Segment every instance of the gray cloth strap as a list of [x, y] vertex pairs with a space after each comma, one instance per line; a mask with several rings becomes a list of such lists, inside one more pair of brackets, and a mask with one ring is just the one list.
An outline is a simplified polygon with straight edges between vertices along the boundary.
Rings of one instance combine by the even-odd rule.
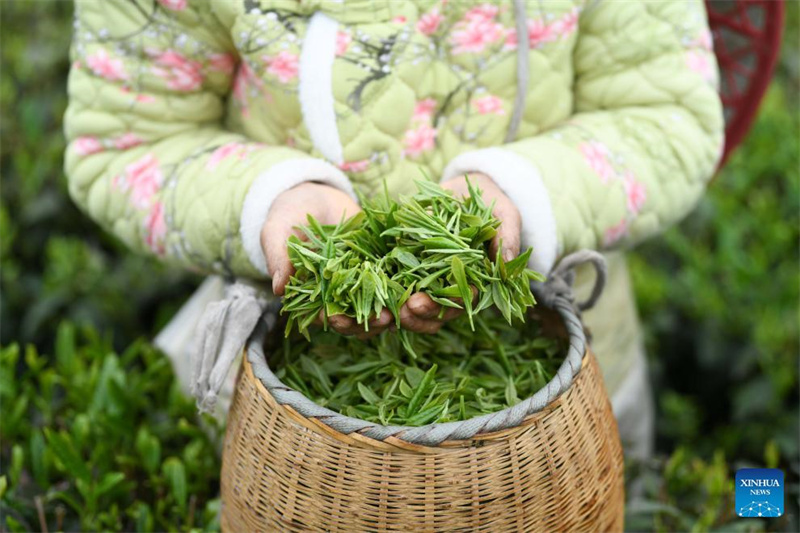
[[517, 87], [513, 109], [508, 128], [504, 141], [506, 143], [514, 141], [516, 137], [524, 110], [525, 102], [528, 90], [529, 78], [529, 51], [530, 45], [528, 37], [527, 20], [525, 0], [514, 0], [515, 27], [517, 35]]
[[218, 395], [232, 363], [242, 351], [267, 305], [265, 294], [256, 287], [240, 280], [226, 287], [225, 299], [207, 304], [195, 332], [197, 339], [192, 355], [192, 365], [194, 372], [192, 382], [192, 393], [196, 396], [198, 408], [202, 412], [212, 412]]
[[546, 386], [527, 399], [514, 406], [498, 412], [480, 416], [464, 421], [435, 424], [417, 427], [397, 426], [386, 426], [346, 416], [318, 405], [300, 393], [283, 384], [269, 367], [264, 347], [264, 340], [277, 321], [277, 308], [271, 309], [259, 323], [248, 345], [246, 356], [252, 367], [253, 372], [279, 404], [289, 406], [305, 417], [315, 418], [337, 431], [346, 434], [357, 432], [372, 439], [382, 440], [393, 437], [415, 444], [433, 446], [447, 440], [463, 440], [482, 434], [517, 426], [528, 416], [543, 409], [569, 388], [580, 369], [586, 350], [586, 338], [570, 288], [574, 269], [581, 264], [588, 262], [594, 264], [598, 271], [598, 278], [590, 300], [581, 304], [585, 308], [593, 304], [602, 288], [605, 277], [605, 263], [600, 253], [582, 251], [565, 257], [553, 271], [547, 282], [534, 285], [536, 296], [542, 304], [557, 311], [562, 318], [569, 338], [569, 349], [564, 361], [554, 377]]

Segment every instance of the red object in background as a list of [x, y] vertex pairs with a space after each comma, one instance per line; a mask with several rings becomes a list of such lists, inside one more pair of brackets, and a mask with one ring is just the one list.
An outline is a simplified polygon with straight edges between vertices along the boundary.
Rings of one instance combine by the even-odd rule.
[[724, 154], [719, 166], [723, 165], [732, 151], [743, 139], [750, 127], [771, 77], [779, 54], [784, 18], [784, 0], [705, 0], [713, 38], [714, 50], [720, 66], [720, 91], [725, 113], [726, 129], [726, 141]]

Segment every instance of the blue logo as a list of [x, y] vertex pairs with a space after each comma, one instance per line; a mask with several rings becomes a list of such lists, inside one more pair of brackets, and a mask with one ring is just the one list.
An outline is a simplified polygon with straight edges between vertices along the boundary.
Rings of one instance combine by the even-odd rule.
[[737, 517], [757, 517], [766, 518], [783, 516], [784, 510], [784, 473], [778, 469], [764, 469], [747, 468], [736, 471], [735, 482], [736, 487], [735, 496], [735, 505]]

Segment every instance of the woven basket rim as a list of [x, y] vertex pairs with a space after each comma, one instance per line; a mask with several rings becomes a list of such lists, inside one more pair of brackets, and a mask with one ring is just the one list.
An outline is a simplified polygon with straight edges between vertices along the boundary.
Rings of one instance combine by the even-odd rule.
[[373, 440], [396, 442], [400, 441], [416, 446], [437, 446], [446, 441], [474, 440], [476, 436], [484, 435], [516, 427], [532, 414], [538, 413], [557, 400], [570, 386], [582, 367], [583, 360], [588, 351], [583, 326], [570, 300], [565, 297], [553, 299], [552, 309], [561, 316], [569, 338], [568, 352], [557, 373], [546, 385], [531, 396], [515, 405], [494, 413], [485, 414], [462, 421], [429, 424], [422, 426], [387, 426], [347, 416], [319, 405], [282, 382], [269, 367], [264, 347], [264, 341], [277, 322], [277, 307], [271, 307], [260, 321], [246, 346], [246, 356], [254, 376], [280, 405], [287, 407], [301, 416], [315, 419], [337, 432], [348, 435], [356, 433]]

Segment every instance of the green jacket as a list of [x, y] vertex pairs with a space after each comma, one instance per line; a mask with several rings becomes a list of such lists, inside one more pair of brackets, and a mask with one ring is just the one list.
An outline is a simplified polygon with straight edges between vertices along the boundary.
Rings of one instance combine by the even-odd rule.
[[626, 1], [503, 0], [498, 2], [355, 0], [90, 0], [77, 2], [66, 131], [69, 141], [65, 165], [72, 197], [89, 215], [136, 250], [152, 253], [195, 270], [256, 278], [268, 276], [258, 236], [273, 198], [306, 179], [325, 182], [353, 194], [354, 185], [369, 195], [379, 190], [384, 179], [393, 195], [414, 191], [413, 181], [424, 175], [436, 180], [475, 170], [489, 174], [516, 203], [523, 219], [523, 245], [535, 247], [531, 265], [546, 273], [559, 256], [581, 248], [616, 249], [643, 240], [684, 216], [696, 203], [720, 156], [723, 144], [723, 117], [717, 90], [717, 69], [702, 1]]

